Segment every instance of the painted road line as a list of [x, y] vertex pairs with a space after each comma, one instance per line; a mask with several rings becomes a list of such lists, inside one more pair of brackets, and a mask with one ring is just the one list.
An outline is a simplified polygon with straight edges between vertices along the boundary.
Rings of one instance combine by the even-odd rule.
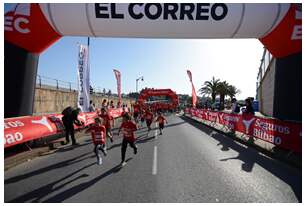
[[157, 173], [157, 146], [154, 146], [153, 162], [152, 171], [152, 175], [156, 175]]
[[155, 128], [155, 136], [154, 134], [156, 141], [158, 138], [157, 131], [158, 127], [157, 129], [157, 123], [156, 121]]

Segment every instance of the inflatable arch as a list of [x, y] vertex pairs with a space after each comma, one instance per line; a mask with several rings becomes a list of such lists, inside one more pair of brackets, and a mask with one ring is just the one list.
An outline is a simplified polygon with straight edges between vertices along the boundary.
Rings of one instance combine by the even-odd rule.
[[178, 97], [176, 93], [170, 89], [144, 89], [140, 94], [138, 98], [137, 103], [140, 105], [144, 105], [146, 101], [149, 97], [156, 96], [165, 96], [169, 97], [172, 101], [170, 105], [165, 105], [160, 103], [158, 103], [162, 105], [160, 106], [165, 106], [169, 107], [173, 109], [177, 107], [179, 103], [179, 101]]
[[63, 36], [119, 37], [162, 38], [258, 38], [274, 57], [281, 58], [301, 51], [302, 27], [302, 22], [301, 6], [297, 4], [277, 3], [268, 4], [218, 3], [122, 3], [66, 4], [60, 3], [61, 4], [18, 4], [10, 11], [5, 14], [5, 117], [32, 114], [35, 82], [39, 54]]

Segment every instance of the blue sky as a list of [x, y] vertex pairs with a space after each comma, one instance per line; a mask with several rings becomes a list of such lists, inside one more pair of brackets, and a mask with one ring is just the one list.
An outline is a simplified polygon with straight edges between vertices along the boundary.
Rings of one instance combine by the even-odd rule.
[[[237, 97], [243, 99], [249, 96], [255, 96], [256, 90], [256, 79], [264, 46], [257, 39], [176, 39], [106, 38], [91, 38], [90, 53], [90, 66], [91, 70], [90, 77], [91, 84], [95, 87], [110, 89], [116, 93], [116, 81], [113, 73], [113, 69], [117, 69], [121, 71], [122, 77], [122, 93], [134, 92], [136, 89], [136, 78], [140, 76], [144, 76], [144, 82], [139, 82], [139, 89], [146, 87], [163, 88], [170, 88], [174, 90], [178, 93], [187, 94], [191, 94], [191, 86], [186, 73], [187, 68], [191, 70], [193, 75], [193, 80], [196, 90], [200, 88], [204, 81], [211, 80], [213, 76], [227, 81], [235, 86], [242, 91]], [[38, 74], [52, 78], [58, 79], [71, 82], [77, 82], [77, 55], [78, 51], [77, 42], [87, 44], [87, 37], [63, 37], [40, 55], [38, 70]], [[5, 4], [5, 11], [10, 7]]]
[[[162, 88], [170, 88], [180, 93], [184, 93], [188, 94], [192, 91], [186, 72], [187, 68], [191, 70], [193, 74], [194, 84], [197, 91], [205, 81], [210, 80], [213, 76], [225, 80], [239, 88], [242, 92], [238, 97], [242, 98], [255, 95], [256, 78], [261, 56], [263, 51], [262, 46], [258, 40], [243, 39], [237, 40], [209, 40], [145, 39], [103, 38], [91, 38], [90, 53], [90, 61], [91, 73], [90, 71], [91, 84], [95, 87], [108, 88], [115, 92], [116, 90], [116, 83], [113, 71], [115, 68], [121, 71], [122, 77], [122, 92], [127, 93], [136, 90], [135, 81], [137, 77], [144, 76], [145, 81], [139, 83], [139, 88], [147, 87]], [[67, 81], [76, 82], [77, 76], [77, 42], [87, 44], [87, 37], [64, 37], [40, 55], [38, 73], [42, 75]]]

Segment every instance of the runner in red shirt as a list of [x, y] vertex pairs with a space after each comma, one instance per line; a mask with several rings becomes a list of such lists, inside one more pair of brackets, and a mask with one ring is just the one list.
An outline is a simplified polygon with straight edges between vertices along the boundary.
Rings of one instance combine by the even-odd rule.
[[128, 143], [134, 150], [134, 154], [137, 154], [137, 147], [135, 144], [135, 140], [136, 140], [134, 132], [137, 130], [137, 127], [135, 123], [131, 121], [131, 119], [130, 115], [126, 113], [123, 117], [123, 122], [119, 129], [118, 135], [119, 135], [121, 130], [123, 131], [123, 138], [121, 150], [121, 158], [122, 156], [121, 166], [123, 166], [127, 163], [125, 161], [125, 157], [127, 146]]
[[138, 123], [139, 109], [139, 105], [135, 104], [133, 108], [133, 114], [134, 120], [137, 124]]
[[108, 137], [109, 137], [111, 142], [113, 142], [113, 137], [111, 129], [112, 131], [111, 121], [113, 126], [114, 124], [114, 120], [107, 112], [105, 108], [103, 108], [102, 107], [100, 116], [103, 120], [103, 125], [104, 125], [106, 129], [106, 133]]
[[84, 132], [87, 133], [91, 132], [92, 140], [93, 144], [95, 145], [94, 147], [94, 151], [97, 157], [97, 164], [100, 165], [102, 164], [102, 158], [100, 154], [99, 155], [99, 150], [101, 150], [105, 156], [107, 155], [106, 148], [106, 131], [105, 127], [101, 124], [101, 122], [99, 118], [96, 118], [95, 120], [95, 124], [93, 124]]
[[152, 112], [151, 113], [150, 109], [148, 109], [145, 114], [146, 123], [148, 128], [148, 133], [151, 129], [151, 125], [154, 118], [154, 116]]
[[168, 123], [164, 116], [160, 113], [162, 112], [159, 112], [157, 117], [156, 122], [159, 122], [159, 125], [160, 135], [162, 135], [162, 131], [164, 128], [165, 121], [167, 123]]
[[142, 108], [140, 116], [141, 122], [141, 126], [142, 128], [145, 120], [145, 110], [143, 109]]

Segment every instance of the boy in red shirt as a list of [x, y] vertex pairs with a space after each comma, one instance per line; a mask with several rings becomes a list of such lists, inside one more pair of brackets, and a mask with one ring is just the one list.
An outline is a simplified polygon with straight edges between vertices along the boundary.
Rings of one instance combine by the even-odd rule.
[[157, 117], [156, 122], [159, 122], [159, 125], [160, 135], [162, 135], [162, 131], [164, 128], [164, 124], [165, 122], [168, 123], [164, 116], [160, 113], [162, 112], [159, 112]]
[[114, 119], [107, 113], [105, 108], [103, 108], [102, 107], [100, 116], [103, 120], [103, 124], [105, 127], [107, 136], [109, 137], [111, 142], [113, 142], [113, 137], [111, 129], [112, 129], [111, 125], [111, 121], [113, 126], [114, 124]]
[[135, 123], [131, 121], [131, 119], [130, 115], [126, 113], [123, 117], [123, 122], [120, 127], [119, 130], [118, 134], [119, 136], [121, 129], [123, 132], [123, 139], [121, 149], [121, 156], [122, 160], [121, 162], [121, 166], [123, 166], [127, 163], [125, 161], [125, 157], [127, 146], [128, 143], [134, 150], [134, 154], [137, 154], [137, 146], [135, 145], [135, 141], [136, 139], [134, 133], [137, 129], [137, 127]]
[[95, 146], [94, 149], [94, 151], [97, 157], [97, 164], [100, 165], [102, 164], [102, 158], [100, 154], [99, 155], [99, 150], [101, 150], [105, 156], [107, 155], [106, 148], [106, 144], [105, 146], [106, 140], [106, 131], [105, 127], [101, 124], [101, 122], [99, 118], [96, 118], [95, 120], [95, 124], [93, 124], [84, 132], [87, 133], [91, 132], [92, 140]]
[[154, 116], [152, 112], [151, 113], [150, 109], [148, 109], [145, 114], [146, 124], [148, 128], [148, 133], [151, 129], [151, 125], [154, 118]]
[[143, 124], [145, 120], [145, 111], [144, 108], [141, 112], [140, 116], [141, 122], [141, 127], [143, 127]]

